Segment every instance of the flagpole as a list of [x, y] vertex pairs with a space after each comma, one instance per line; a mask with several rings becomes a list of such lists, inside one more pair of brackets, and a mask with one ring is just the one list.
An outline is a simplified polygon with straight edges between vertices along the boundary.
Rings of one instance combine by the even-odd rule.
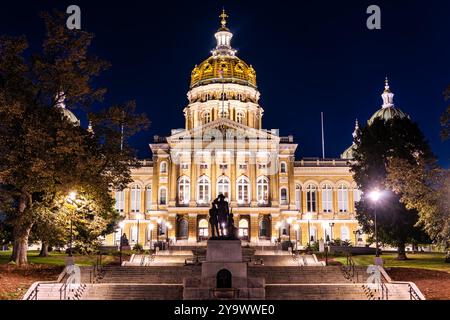
[[325, 151], [324, 134], [324, 127], [323, 112], [321, 112], [321, 125], [322, 141], [322, 158], [325, 159]]

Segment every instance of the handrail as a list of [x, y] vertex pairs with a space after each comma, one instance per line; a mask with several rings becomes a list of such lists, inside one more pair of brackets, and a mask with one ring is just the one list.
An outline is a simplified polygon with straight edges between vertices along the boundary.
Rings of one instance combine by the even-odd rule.
[[410, 298], [410, 300], [421, 300], [421, 298], [414, 288], [412, 287], [410, 283], [408, 283]]
[[351, 281], [354, 283], [358, 283], [358, 273], [355, 262], [352, 258], [351, 253], [347, 253], [346, 256], [346, 263], [343, 267], [342, 265], [342, 270], [346, 279]]
[[40, 283], [37, 283], [36, 285], [30, 294], [28, 295], [27, 300], [37, 300], [38, 298], [39, 287]]

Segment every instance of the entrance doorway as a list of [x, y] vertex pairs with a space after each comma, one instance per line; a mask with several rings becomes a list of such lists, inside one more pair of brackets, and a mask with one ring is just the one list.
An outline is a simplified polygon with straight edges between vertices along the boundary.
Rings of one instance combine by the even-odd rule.
[[216, 287], [219, 288], [232, 288], [232, 275], [230, 271], [226, 269], [222, 269], [217, 273], [216, 280]]

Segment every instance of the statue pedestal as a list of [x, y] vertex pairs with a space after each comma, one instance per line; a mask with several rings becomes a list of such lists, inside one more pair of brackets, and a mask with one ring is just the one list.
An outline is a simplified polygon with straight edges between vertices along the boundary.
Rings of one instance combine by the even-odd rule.
[[207, 245], [207, 250], [206, 261], [202, 263], [202, 268], [201, 279], [184, 278], [184, 285], [183, 298], [189, 300], [233, 299], [265, 299], [265, 288], [264, 278], [248, 278], [247, 269], [247, 263], [243, 261], [242, 254], [241, 240], [208, 240]]

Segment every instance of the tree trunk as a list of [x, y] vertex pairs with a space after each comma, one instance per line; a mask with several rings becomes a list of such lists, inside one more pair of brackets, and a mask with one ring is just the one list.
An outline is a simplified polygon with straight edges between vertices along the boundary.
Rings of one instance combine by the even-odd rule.
[[398, 255], [397, 256], [397, 260], [407, 260], [407, 258], [405, 248], [405, 243], [402, 243], [398, 245], [398, 249], [397, 251]]
[[18, 212], [18, 217], [15, 223], [13, 231], [14, 240], [13, 245], [13, 251], [11, 257], [11, 261], [15, 262], [17, 266], [24, 266], [28, 263], [27, 259], [28, 241], [29, 236], [33, 224], [25, 219], [25, 211], [29, 204], [31, 204], [31, 195], [23, 191], [19, 199]]
[[48, 248], [49, 246], [48, 241], [44, 240], [42, 240], [41, 245], [41, 249], [39, 255], [41, 257], [48, 257]]

